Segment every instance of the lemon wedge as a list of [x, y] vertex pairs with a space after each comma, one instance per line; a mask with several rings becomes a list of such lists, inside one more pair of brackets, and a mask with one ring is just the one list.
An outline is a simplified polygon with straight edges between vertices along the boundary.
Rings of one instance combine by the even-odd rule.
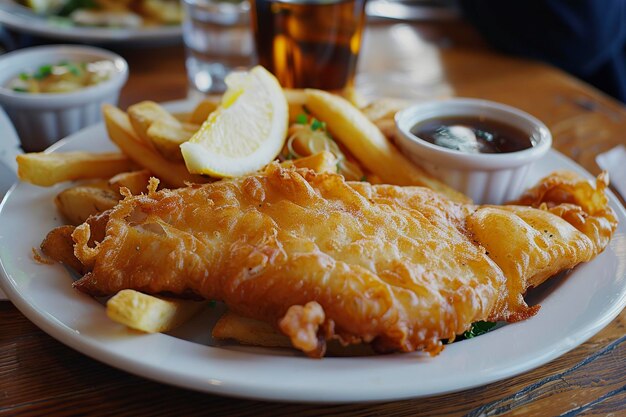
[[220, 105], [209, 117], [191, 139], [180, 146], [188, 171], [194, 174], [206, 174], [218, 178], [240, 176], [254, 172], [271, 162], [279, 153], [284, 145], [288, 124], [288, 106], [286, 98], [280, 85], [274, 76], [261, 66], [256, 66], [248, 72], [231, 73], [226, 77], [227, 90], [223, 97]]

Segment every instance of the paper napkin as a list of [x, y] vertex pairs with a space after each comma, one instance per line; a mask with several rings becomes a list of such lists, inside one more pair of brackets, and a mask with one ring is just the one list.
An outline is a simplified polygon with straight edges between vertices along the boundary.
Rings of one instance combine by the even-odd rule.
[[601, 169], [608, 171], [611, 184], [614, 186], [624, 199], [626, 199], [626, 146], [622, 145], [619, 145], [606, 152], [596, 156], [596, 162]]

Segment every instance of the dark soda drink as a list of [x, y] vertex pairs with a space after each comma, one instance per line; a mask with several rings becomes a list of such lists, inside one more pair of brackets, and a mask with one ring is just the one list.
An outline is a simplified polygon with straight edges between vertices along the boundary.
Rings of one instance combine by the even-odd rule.
[[251, 18], [259, 64], [271, 71], [285, 88], [316, 88], [328, 90], [339, 90], [352, 86], [357, 59], [360, 50], [364, 18], [365, 0], [252, 0]]

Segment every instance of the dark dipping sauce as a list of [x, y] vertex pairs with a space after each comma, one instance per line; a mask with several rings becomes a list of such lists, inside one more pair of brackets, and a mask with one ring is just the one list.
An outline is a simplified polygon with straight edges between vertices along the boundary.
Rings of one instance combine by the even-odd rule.
[[529, 135], [520, 129], [497, 120], [482, 117], [470, 116], [451, 116], [445, 117], [428, 119], [414, 125], [410, 130], [412, 134], [428, 142], [442, 147], [467, 153], [509, 153], [531, 148], [537, 143], [537, 138]]

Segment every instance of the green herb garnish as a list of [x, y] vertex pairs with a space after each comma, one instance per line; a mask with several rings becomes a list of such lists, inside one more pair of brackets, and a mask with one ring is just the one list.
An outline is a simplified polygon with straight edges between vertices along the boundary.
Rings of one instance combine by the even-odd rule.
[[314, 118], [311, 124], [311, 130], [314, 131], [321, 130], [325, 130], [325, 123], [320, 121]]
[[302, 113], [297, 115], [295, 120], [296, 124], [307, 124], [308, 120], [308, 116], [306, 114]]
[[52, 71], [52, 65], [43, 65], [37, 69], [33, 75], [33, 79], [34, 78], [38, 80], [41, 80], [45, 78], [50, 75], [51, 75]]
[[490, 331], [495, 327], [497, 323], [493, 322], [483, 321], [479, 321], [472, 324], [471, 329], [463, 333], [463, 337], [467, 339], [482, 335]]
[[27, 73], [23, 72], [19, 74], [19, 76], [20, 80], [21, 80], [25, 81], [29, 79], [29, 75]]
[[13, 91], [18, 92], [27, 92], [29, 91], [25, 88], [21, 87], [13, 87]]
[[81, 72], [80, 68], [75, 64], [66, 60], [65, 60], [58, 63], [57, 66], [61, 67], [65, 67], [69, 72], [76, 76], [80, 76]]
[[97, 8], [97, 4], [95, 0], [68, 0], [57, 14], [60, 16], [67, 17], [73, 12], [79, 9], [93, 9]]
[[67, 64], [65, 65], [70, 73], [71, 73], [75, 76], [77, 76], [77, 77], [81, 75], [81, 71], [76, 65], [67, 63], [69, 64]]

